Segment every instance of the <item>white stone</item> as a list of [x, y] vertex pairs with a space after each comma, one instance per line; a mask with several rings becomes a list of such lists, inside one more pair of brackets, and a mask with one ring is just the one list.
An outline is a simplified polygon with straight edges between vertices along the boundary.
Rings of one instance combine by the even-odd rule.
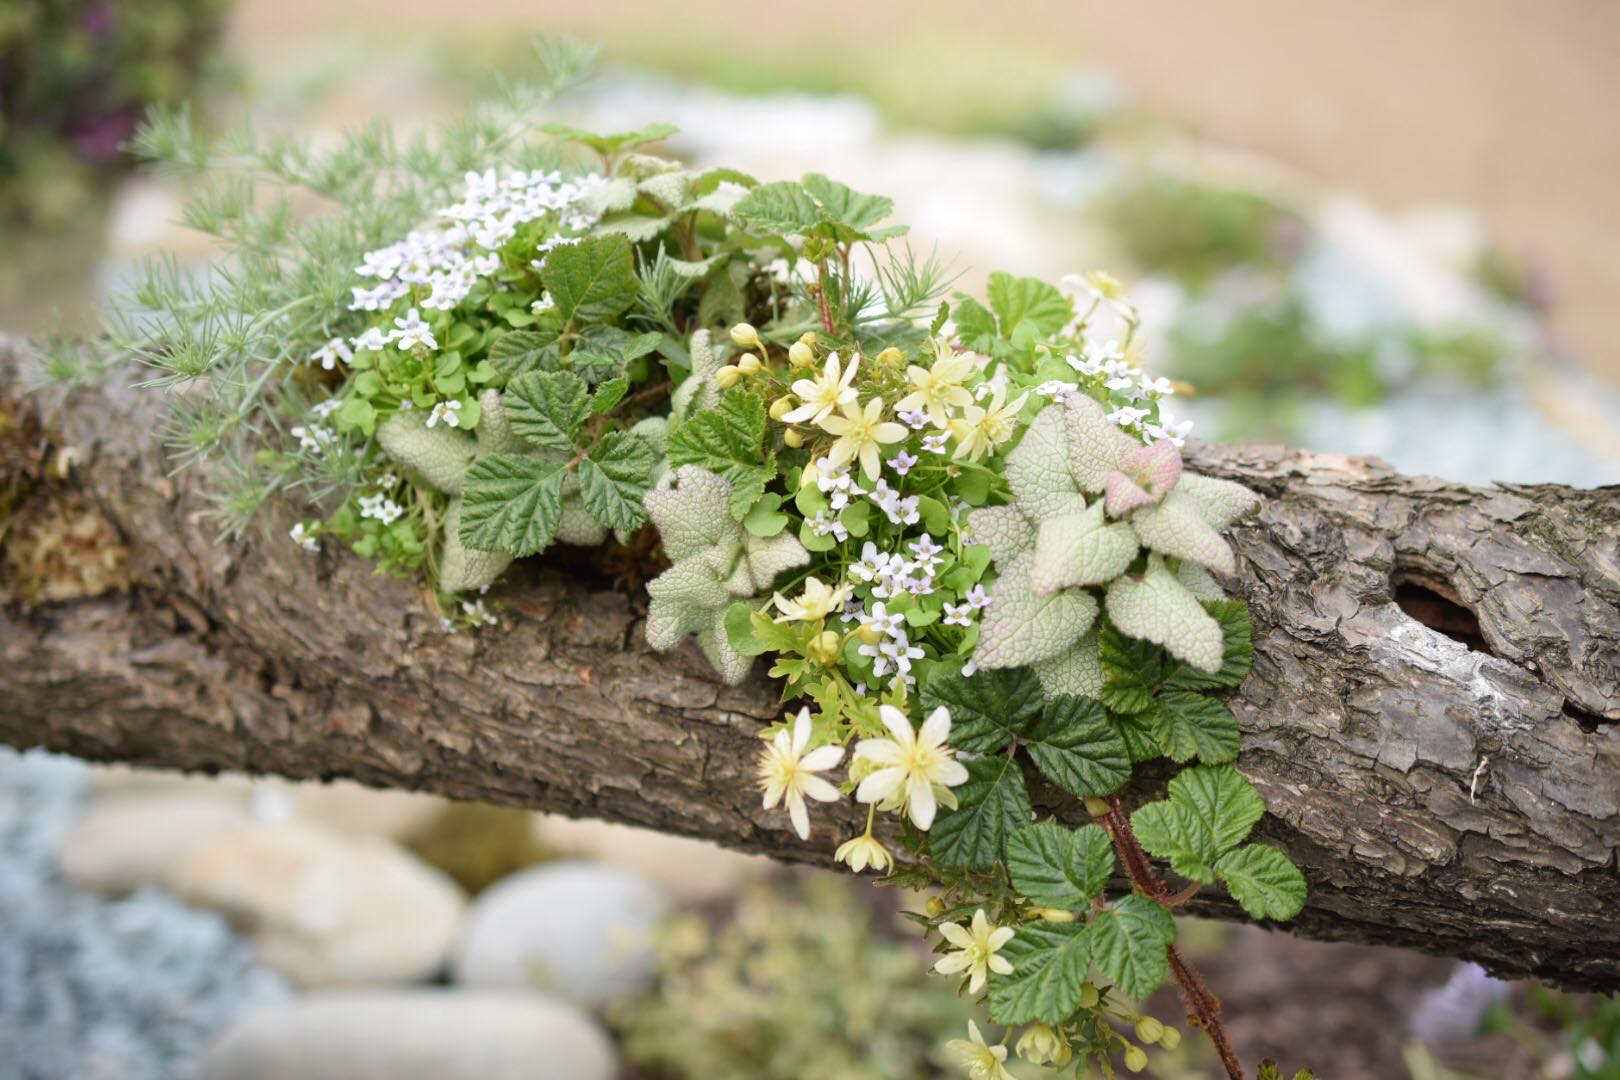
[[347, 834], [362, 834], [401, 839], [420, 829], [433, 819], [448, 801], [425, 793], [370, 788], [349, 780], [292, 783], [272, 780], [263, 782], [255, 789], [254, 802], [257, 815], [266, 820], [280, 820], [284, 818], [323, 825]]
[[306, 823], [253, 824], [219, 833], [193, 850], [169, 877], [169, 884], [183, 900], [221, 911], [248, 931], [267, 963], [303, 986], [338, 986], [416, 981], [431, 978], [441, 969], [466, 903], [456, 883], [393, 843], [379, 838], [347, 836]]
[[199, 1071], [200, 1080], [565, 1080], [611, 1080], [617, 1070], [612, 1045], [601, 1029], [576, 1008], [540, 995], [493, 992], [421, 989], [382, 991], [324, 991], [248, 1013], [224, 1030], [205, 1053]]
[[712, 843], [593, 819], [571, 819], [555, 815], [535, 814], [534, 829], [537, 838], [547, 849], [636, 872], [663, 886], [680, 902], [700, 902], [732, 895], [745, 882], [762, 877], [775, 866], [768, 858], [731, 851]]
[[204, 789], [192, 788], [161, 793], [115, 796], [95, 800], [63, 838], [56, 854], [57, 866], [65, 879], [74, 885], [110, 895], [121, 895], [163, 880], [194, 848], [221, 832], [250, 823], [244, 801], [224, 793], [209, 793]]
[[452, 961], [453, 980], [460, 985], [495, 988], [530, 988], [549, 992], [591, 1008], [633, 993], [649, 984], [654, 972], [652, 934], [671, 908], [667, 894], [654, 882], [620, 869], [582, 861], [565, 861], [531, 868], [506, 878], [476, 898], [468, 914]]

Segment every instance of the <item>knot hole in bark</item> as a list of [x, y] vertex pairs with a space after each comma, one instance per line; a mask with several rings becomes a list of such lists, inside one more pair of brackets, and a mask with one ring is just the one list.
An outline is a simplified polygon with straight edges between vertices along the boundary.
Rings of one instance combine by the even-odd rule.
[[1485, 638], [1477, 615], [1463, 603], [1459, 594], [1449, 583], [1426, 573], [1397, 565], [1392, 580], [1394, 602], [1406, 615], [1423, 625], [1478, 652], [1494, 655]]

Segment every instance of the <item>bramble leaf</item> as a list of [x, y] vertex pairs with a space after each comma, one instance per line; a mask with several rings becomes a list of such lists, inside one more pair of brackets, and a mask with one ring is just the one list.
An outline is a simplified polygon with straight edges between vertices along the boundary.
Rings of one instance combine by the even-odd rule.
[[579, 463], [578, 472], [581, 494], [586, 507], [597, 520], [613, 529], [626, 530], [639, 529], [648, 519], [642, 500], [649, 486], [657, 455], [645, 441], [626, 431], [612, 431]]
[[732, 206], [732, 214], [756, 232], [783, 235], [805, 233], [821, 221], [821, 217], [816, 202], [803, 184], [791, 181], [776, 181], [757, 186]]
[[1075, 830], [1050, 822], [1019, 828], [1008, 837], [1005, 859], [1014, 887], [1033, 904], [1070, 911], [1081, 911], [1101, 892], [1113, 871], [1115, 863], [1111, 842], [1100, 826], [1087, 825]]
[[1209, 847], [1214, 855], [1220, 855], [1241, 843], [1264, 814], [1264, 803], [1257, 791], [1232, 766], [1213, 766], [1203, 765], [1182, 770], [1167, 786], [1170, 800], [1190, 808], [1209, 839]]
[[1163, 983], [1167, 969], [1167, 949], [1176, 939], [1176, 929], [1168, 910], [1158, 903], [1138, 893], [1117, 899], [1094, 918], [1090, 925], [1093, 959], [1097, 967], [1124, 995], [1141, 1000]]
[[1171, 759], [1179, 763], [1189, 761], [1195, 756], [1207, 764], [1226, 762], [1236, 757], [1240, 739], [1240, 731], [1230, 709], [1221, 701], [1201, 694], [1184, 691], [1171, 691], [1161, 695], [1148, 715], [1157, 740]]
[[1206, 884], [1214, 880], [1215, 873], [1212, 864], [1217, 855], [1208, 830], [1202, 827], [1197, 814], [1190, 808], [1173, 800], [1161, 800], [1141, 806], [1131, 816], [1132, 828], [1142, 846], [1148, 853], [1168, 860], [1175, 872], [1190, 880]]
[[541, 280], [555, 302], [557, 316], [563, 323], [608, 322], [626, 311], [634, 301], [639, 290], [631, 244], [622, 234], [585, 238], [576, 243], [559, 246], [550, 251], [540, 272]]
[[731, 487], [731, 515], [736, 520], [742, 520], [763, 492], [765, 484], [775, 476], [775, 457], [763, 449], [766, 426], [765, 407], [760, 397], [750, 392], [735, 389], [723, 395], [717, 408], [700, 412], [683, 422], [670, 436], [668, 451], [673, 465], [697, 465], [726, 479]]
[[536, 446], [571, 452], [580, 429], [591, 410], [588, 388], [580, 377], [569, 372], [540, 372], [536, 371], [519, 377], [508, 383], [503, 399], [512, 429], [521, 437]]
[[1131, 762], [1121, 735], [1110, 722], [1103, 706], [1095, 700], [1065, 695], [1048, 700], [1039, 721], [1025, 733], [1031, 758], [1041, 773], [1068, 792], [1081, 797], [1106, 795], [1118, 789], [1130, 776]]
[[953, 790], [959, 804], [957, 808], [942, 811], [933, 823], [928, 850], [944, 866], [975, 870], [987, 869], [999, 859], [1008, 834], [1028, 823], [1033, 813], [1021, 769], [1017, 762], [1005, 755], [965, 762], [970, 779]]
[[556, 330], [519, 330], [506, 333], [497, 338], [489, 348], [489, 362], [509, 380], [536, 371], [552, 371], [557, 369], [561, 354], [561, 346]]
[[921, 685], [921, 704], [924, 715], [943, 705], [948, 708], [952, 719], [951, 744], [959, 749], [979, 753], [993, 753], [1002, 749], [1039, 719], [1043, 705], [1040, 684], [1026, 668], [984, 671], [966, 679], [957, 672], [938, 671]]
[[1022, 924], [998, 953], [1013, 965], [1013, 975], [995, 975], [990, 982], [990, 1007], [992, 1018], [1000, 1024], [1019, 1024], [1037, 1020], [1052, 1025], [1061, 1025], [1078, 1007], [1090, 967], [1090, 936], [1084, 922], [1052, 923], [1037, 921]]
[[1251, 917], [1284, 920], [1294, 917], [1302, 909], [1306, 896], [1306, 883], [1298, 868], [1279, 850], [1262, 844], [1247, 844], [1221, 857], [1215, 864], [1215, 869], [1233, 896]]
[[1162, 649], [1150, 643], [1125, 635], [1111, 621], [1105, 620], [1101, 626], [1099, 636], [1099, 660], [1106, 680], [1101, 693], [1101, 700], [1116, 713], [1131, 715], [1145, 713], [1153, 708], [1153, 699], [1165, 675], [1167, 659]]
[[505, 551], [518, 556], [532, 555], [548, 547], [557, 529], [566, 474], [563, 463], [520, 454], [497, 454], [476, 462], [467, 473], [464, 489], [459, 536], [467, 547], [488, 551]]

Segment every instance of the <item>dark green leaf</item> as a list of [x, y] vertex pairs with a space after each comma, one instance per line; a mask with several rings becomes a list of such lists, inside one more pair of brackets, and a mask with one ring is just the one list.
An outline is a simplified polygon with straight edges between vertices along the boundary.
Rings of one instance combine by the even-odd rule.
[[495, 340], [489, 351], [489, 362], [505, 376], [510, 379], [535, 371], [551, 371], [557, 369], [561, 353], [557, 332], [549, 330], [522, 330], [505, 333]]
[[614, 529], [624, 531], [637, 529], [648, 520], [642, 500], [651, 483], [658, 456], [652, 447], [636, 435], [623, 431], [614, 431], [607, 434], [579, 465], [580, 493], [587, 509], [597, 520]]
[[979, 870], [987, 869], [999, 859], [1007, 836], [1030, 821], [1032, 811], [1021, 769], [1012, 758], [999, 756], [966, 762], [969, 780], [953, 790], [959, 804], [958, 809], [942, 811], [934, 822], [930, 834], [929, 851], [938, 862], [949, 867]]
[[1083, 797], [1104, 795], [1113, 792], [1130, 777], [1131, 763], [1124, 740], [1100, 703], [1089, 698], [1061, 695], [1048, 701], [1041, 717], [1026, 734], [1030, 756], [1039, 770], [1049, 779], [1072, 794]]
[[993, 354], [998, 337], [995, 316], [978, 301], [962, 296], [954, 307], [954, 319], [957, 332], [964, 347], [972, 351], [988, 354]]
[[1143, 848], [1150, 854], [1169, 860], [1175, 872], [1190, 880], [1206, 884], [1214, 880], [1213, 864], [1216, 854], [1208, 830], [1203, 828], [1196, 813], [1185, 805], [1169, 800], [1162, 800], [1142, 806], [1131, 815], [1132, 828]]
[[558, 246], [548, 253], [540, 273], [543, 284], [555, 302], [557, 317], [564, 323], [607, 322], [622, 314], [634, 301], [639, 290], [630, 243], [624, 236], [587, 237], [577, 243]]
[[534, 554], [549, 546], [560, 518], [562, 489], [566, 473], [562, 463], [519, 454], [499, 454], [475, 462], [466, 475], [459, 537], [467, 547], [487, 551], [504, 551], [519, 556]]
[[1102, 624], [1099, 640], [1101, 664], [1106, 680], [1101, 696], [1103, 702], [1116, 713], [1137, 714], [1146, 712], [1153, 707], [1153, 695], [1166, 674], [1167, 656], [1160, 647], [1123, 635], [1109, 620]]
[[1014, 936], [996, 953], [1013, 964], [1013, 975], [993, 974], [990, 981], [990, 1009], [993, 1020], [1001, 1024], [1020, 1024], [1037, 1020], [1054, 1026], [1062, 1024], [1078, 1007], [1090, 967], [1090, 938], [1084, 922], [1052, 923], [1037, 921], [1018, 925]]
[[1175, 925], [1168, 911], [1161, 905], [1139, 894], [1132, 894], [1115, 901], [1093, 919], [1090, 928], [1092, 957], [1098, 969], [1125, 995], [1140, 1001], [1163, 983], [1167, 969], [1167, 948], [1176, 938]]
[[603, 383], [592, 393], [590, 405], [591, 411], [598, 414], [607, 414], [623, 399], [629, 388], [629, 379], [621, 376]]
[[1163, 755], [1164, 751], [1156, 736], [1150, 713], [1128, 714], [1109, 711], [1110, 721], [1120, 734], [1132, 763], [1150, 761]]
[[1230, 765], [1200, 765], [1183, 770], [1169, 782], [1169, 796], [1173, 801], [1190, 809], [1207, 835], [1212, 855], [1219, 855], [1241, 843], [1264, 814], [1264, 804], [1258, 792]]
[[766, 421], [763, 401], [756, 395], [737, 388], [724, 394], [718, 408], [697, 413], [674, 430], [670, 437], [668, 450], [671, 465], [694, 464], [723, 476], [731, 483], [731, 504], [734, 518], [742, 521], [763, 492], [765, 484], [775, 476], [774, 456], [763, 449]]
[[1002, 749], [1039, 719], [1042, 706], [1042, 691], [1038, 680], [1028, 668], [982, 671], [971, 678], [964, 678], [957, 672], [939, 675], [921, 685], [921, 707], [925, 715], [942, 706], [948, 708], [951, 718], [951, 744], [959, 749], [980, 753], [992, 753]]
[[1239, 728], [1229, 708], [1216, 699], [1188, 691], [1172, 691], [1161, 695], [1148, 715], [1154, 726], [1155, 736], [1168, 756], [1177, 762], [1186, 762], [1196, 756], [1205, 763], [1211, 764], [1231, 761], [1237, 754], [1240, 738]]
[[550, 372], [536, 371], [510, 381], [502, 398], [514, 433], [537, 446], [560, 450], [572, 450], [576, 436], [591, 410], [588, 389], [583, 379], [569, 372]]
[[1051, 822], [1019, 828], [1008, 838], [1005, 860], [1015, 888], [1033, 904], [1071, 911], [1081, 911], [1101, 892], [1114, 869], [1114, 857], [1110, 841], [1100, 826], [1089, 824], [1075, 831]]
[[1247, 844], [1222, 856], [1216, 863], [1215, 868], [1233, 896], [1251, 917], [1284, 920], [1294, 917], [1302, 909], [1306, 896], [1306, 883], [1298, 868], [1280, 851], [1265, 845]]

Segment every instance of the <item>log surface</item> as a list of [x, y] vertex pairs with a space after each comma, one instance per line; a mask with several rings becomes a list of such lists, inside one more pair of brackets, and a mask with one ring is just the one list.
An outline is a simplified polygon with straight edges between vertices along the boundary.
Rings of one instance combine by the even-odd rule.
[[[1247, 484], [1267, 496], [1262, 511], [1232, 532], [1241, 567], [1233, 589], [1251, 604], [1258, 657], [1251, 678], [1230, 700], [1245, 734], [1238, 767], [1264, 795], [1269, 812], [1258, 834], [1291, 854], [1312, 886], [1307, 909], [1287, 928], [1309, 936], [1390, 944], [1471, 959], [1504, 976], [1534, 976], [1571, 988], [1620, 990], [1620, 488], [1470, 487], [1398, 473], [1377, 461], [1255, 446], [1197, 448], [1194, 467]], [[24, 395], [15, 361], [0, 340], [0, 398], [37, 411], [55, 457], [76, 462], [70, 480], [38, 484], [27, 500], [83, 499], [127, 548], [132, 589], [34, 606], [0, 605], [0, 740], [107, 760], [193, 770], [243, 770], [303, 778], [340, 778], [643, 825], [791, 860], [828, 864], [837, 841], [860, 829], [855, 807], [818, 808], [810, 841], [798, 841], [781, 813], [763, 813], [752, 777], [759, 725], [778, 714], [777, 691], [760, 675], [739, 689], [719, 686], [695, 647], [658, 655], [642, 641], [643, 598], [539, 561], [490, 594], [500, 626], [445, 635], [417, 589], [338, 549], [311, 556], [287, 540], [285, 517], [272, 514], [238, 543], [222, 543], [190, 476], [173, 476], [156, 437], [162, 397], [117, 382], [64, 399]], [[1036, 788], [1041, 807], [1078, 824], [1085, 811]], [[1241, 918], [1231, 903], [1199, 895], [1189, 910]], [[1126, 803], [1151, 796], [1150, 776]]]

